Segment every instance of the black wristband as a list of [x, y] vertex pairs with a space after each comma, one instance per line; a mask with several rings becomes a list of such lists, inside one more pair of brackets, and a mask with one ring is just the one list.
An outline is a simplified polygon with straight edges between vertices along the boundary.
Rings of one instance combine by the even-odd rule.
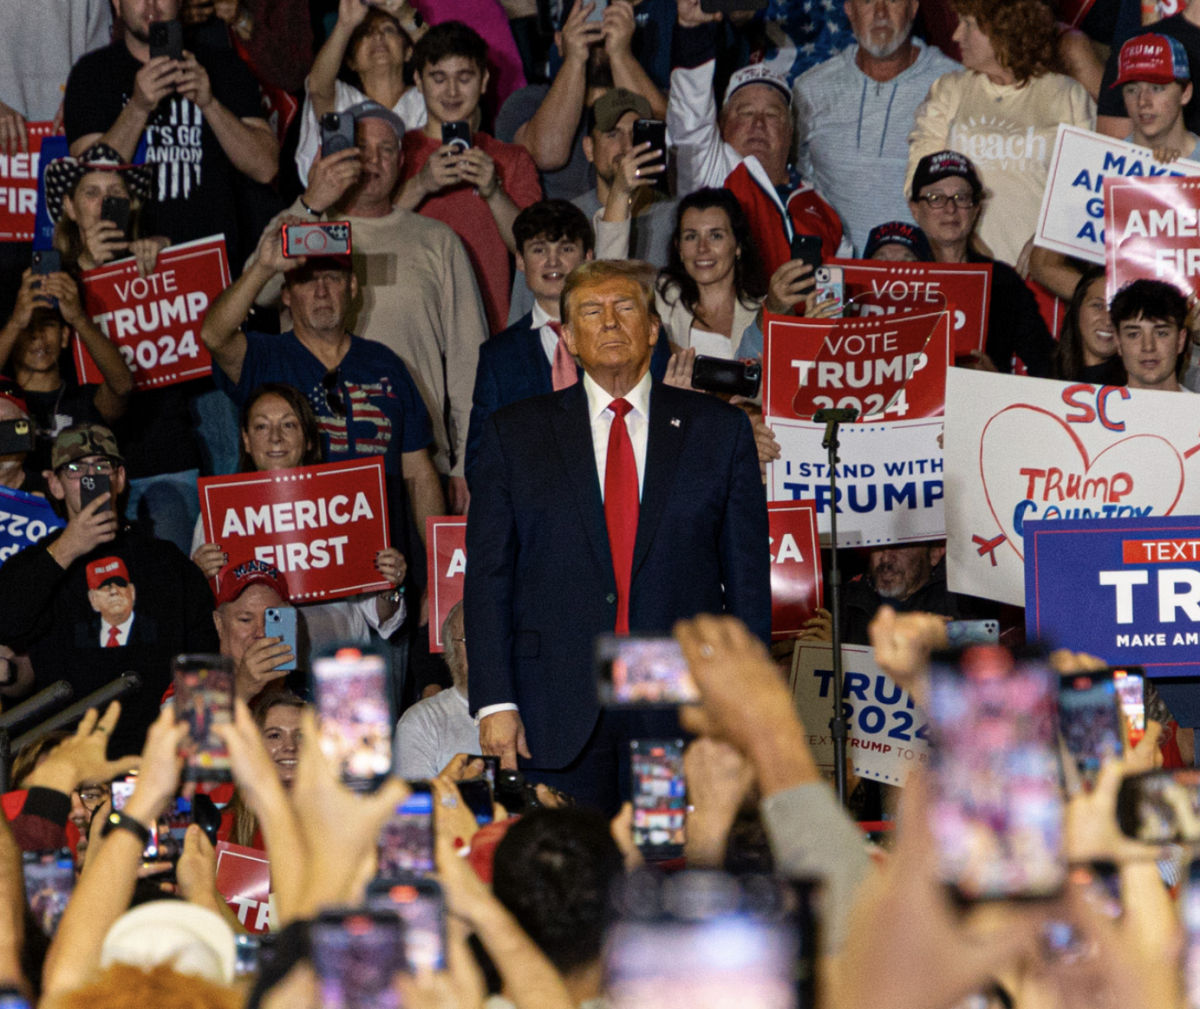
[[120, 829], [127, 830], [139, 838], [143, 848], [149, 843], [151, 836], [151, 830], [131, 817], [122, 812], [112, 811], [108, 816], [101, 832], [101, 837], [106, 837], [115, 830]]
[[308, 214], [315, 217], [320, 217], [322, 213], [317, 211], [308, 205], [302, 196], [298, 197], [298, 201], [305, 211]]

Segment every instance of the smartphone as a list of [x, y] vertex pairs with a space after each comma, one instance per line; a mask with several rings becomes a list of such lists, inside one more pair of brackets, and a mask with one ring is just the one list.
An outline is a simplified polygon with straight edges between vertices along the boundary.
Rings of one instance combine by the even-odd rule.
[[631, 796], [633, 808], [632, 834], [634, 842], [647, 861], [679, 858], [683, 855], [686, 821], [686, 788], [683, 767], [684, 740], [680, 739], [662, 740], [635, 740], [630, 740], [631, 772]]
[[[603, 14], [608, 5], [608, 0], [593, 0], [595, 6], [593, 10], [586, 20], [589, 22], [602, 22], [603, 18]], [[581, 5], [586, 3], [588, 0], [577, 0]]]
[[809, 264], [815, 270], [822, 265], [822, 242], [820, 236], [794, 233], [791, 242], [791, 260], [799, 260]]
[[[143, 853], [144, 861], [175, 862], [182, 856], [187, 829], [194, 822], [192, 802], [184, 796], [177, 796], [167, 813], [151, 827], [151, 838]], [[165, 879], [160, 876], [155, 879]]]
[[426, 781], [410, 781], [409, 785], [413, 792], [395, 811], [392, 817], [382, 829], [377, 846], [377, 878], [392, 881], [435, 872], [434, 839], [434, 810], [430, 784]]
[[20, 418], [0, 422], [0, 456], [17, 454], [31, 451], [35, 448], [36, 437], [32, 423], [27, 419]]
[[469, 122], [464, 120], [449, 122], [443, 122], [441, 127], [442, 139], [442, 144], [456, 146], [461, 150], [469, 149], [472, 145], [472, 136]]
[[23, 865], [25, 894], [34, 918], [45, 935], [53, 936], [72, 894], [76, 877], [74, 860], [70, 849], [65, 848], [23, 852]]
[[492, 789], [486, 778], [481, 777], [457, 782], [459, 792], [464, 802], [474, 815], [477, 823], [481, 826], [492, 822], [494, 818], [493, 799]]
[[[80, 506], [81, 510], [103, 495], [111, 493], [111, 476], [107, 474], [84, 474], [80, 479]], [[113, 504], [110, 498], [109, 506]]]
[[114, 779], [111, 783], [111, 803], [113, 811], [119, 812], [123, 810], [128, 799], [133, 794], [137, 781], [137, 775], [135, 773]]
[[367, 889], [368, 904], [372, 909], [391, 908], [398, 913], [404, 924], [404, 952], [407, 970], [412, 973], [424, 968], [438, 970], [445, 969], [446, 927], [446, 913], [445, 900], [441, 885], [433, 879], [417, 878], [404, 881], [374, 880]]
[[391, 692], [384, 658], [379, 652], [346, 646], [313, 662], [313, 674], [320, 725], [320, 743], [326, 757], [334, 763], [344, 783], [356, 791], [375, 791], [391, 772], [393, 716], [391, 706]]
[[605, 1001], [613, 1009], [661, 1009], [665, 1006], [714, 1007], [736, 1006], [740, 1009], [815, 1009], [815, 976], [818, 951], [819, 885], [812, 881], [790, 882], [767, 876], [734, 877], [720, 872], [686, 870], [661, 880], [648, 871], [624, 878], [616, 885], [617, 917], [606, 933], [602, 957]]
[[845, 293], [844, 270], [841, 266], [831, 266], [821, 265], [814, 272], [816, 284], [816, 296], [818, 303], [833, 298], [836, 305], [836, 315], [841, 317], [845, 308]]
[[[647, 142], [651, 144], [652, 149], [661, 152], [661, 164], [665, 167], [668, 163], [668, 155], [666, 139], [666, 125], [664, 121], [649, 119], [638, 119], [633, 123], [632, 138], [632, 145], [637, 146]], [[665, 194], [669, 194], [668, 170], [653, 176], [653, 188]]]
[[602, 634], [595, 639], [595, 653], [600, 704], [614, 707], [645, 706], [669, 707], [699, 702], [700, 696], [678, 643], [671, 637]]
[[1060, 786], [1057, 707], [1059, 679], [1042, 654], [1016, 656], [1000, 645], [972, 645], [954, 655], [938, 654], [931, 665], [929, 713], [936, 743], [932, 752], [933, 780], [930, 823], [937, 850], [939, 876], [961, 901], [1054, 897], [1067, 879], [1062, 826], [1064, 802]]
[[348, 221], [294, 224], [283, 224], [281, 230], [281, 240], [282, 252], [285, 257], [348, 255], [352, 250], [351, 225]]
[[399, 999], [394, 983], [395, 975], [405, 967], [403, 922], [393, 909], [355, 909], [351, 910], [321, 912], [310, 926], [311, 959], [318, 981], [321, 1006], [325, 1009], [399, 1009]]
[[1059, 694], [1060, 728], [1064, 742], [1077, 768], [1085, 790], [1091, 791], [1104, 761], [1124, 755], [1117, 695], [1112, 672], [1103, 672], [1065, 675], [1061, 678]]
[[261, 944], [260, 935], [244, 935], [240, 934], [235, 937], [235, 958], [234, 973], [236, 979], [258, 974], [259, 970], [259, 952]]
[[500, 758], [497, 756], [487, 756], [479, 754], [468, 754], [468, 762], [479, 761], [484, 764], [484, 771], [483, 776], [488, 782], [494, 792], [496, 788], [500, 770]]
[[762, 364], [758, 361], [748, 362], [698, 355], [693, 363], [692, 386], [696, 390], [741, 396], [752, 399], [758, 395], [762, 376]]
[[124, 235], [128, 235], [131, 212], [131, 202], [128, 198], [109, 195], [103, 198], [101, 209], [101, 219], [114, 223]]
[[183, 60], [183, 34], [182, 23], [177, 20], [151, 22], [148, 34], [150, 55], [151, 59], [161, 56], [166, 56], [173, 60]]
[[1118, 699], [1126, 720], [1130, 746], [1136, 746], [1145, 735], [1146, 726], [1145, 703], [1144, 699], [1145, 687], [1144, 669], [1140, 667], [1111, 668]]
[[1187, 1005], [1192, 1009], [1200, 1005], [1200, 863], [1192, 861], [1189, 867], [1188, 875], [1182, 896], [1182, 915], [1185, 932], [1184, 965], [1184, 979]]
[[332, 112], [323, 114], [319, 120], [321, 156], [326, 157], [355, 146], [355, 125], [353, 117], [343, 113]]
[[33, 273], [37, 275], [48, 275], [53, 273], [62, 272], [61, 253], [56, 249], [47, 249], [45, 250], [35, 250], [32, 255], [31, 265]]
[[172, 661], [174, 695], [173, 700], [176, 719], [188, 723], [189, 733], [182, 752], [186, 762], [183, 777], [184, 781], [232, 781], [230, 758], [225, 744], [213, 731], [214, 726], [231, 724], [233, 720], [234, 676], [232, 659], [218, 655], [178, 655]]
[[1200, 841], [1200, 769], [1185, 768], [1144, 772], [1124, 778], [1118, 793], [1117, 814], [1118, 823], [1123, 833], [1136, 840], [1154, 844], [1177, 843], [1194, 843]]
[[999, 643], [999, 620], [955, 620], [947, 622], [946, 629], [951, 650], [974, 644], [990, 644]]
[[297, 666], [298, 645], [297, 640], [297, 610], [293, 607], [269, 607], [264, 612], [264, 624], [266, 637], [280, 637], [282, 642], [291, 648], [293, 658], [289, 662], [276, 666], [276, 670], [285, 671], [295, 670]]

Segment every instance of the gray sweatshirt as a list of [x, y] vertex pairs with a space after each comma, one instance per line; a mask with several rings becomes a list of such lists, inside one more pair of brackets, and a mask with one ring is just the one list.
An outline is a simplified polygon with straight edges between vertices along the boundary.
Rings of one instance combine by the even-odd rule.
[[912, 221], [903, 189], [908, 157], [908, 135], [913, 127], [915, 112], [939, 75], [962, 68], [936, 48], [912, 40], [919, 50], [916, 62], [892, 80], [881, 84], [866, 76], [856, 65], [857, 43], [804, 73], [794, 83], [800, 173], [827, 199], [840, 216], [857, 255], [861, 253], [872, 227], [893, 220]]

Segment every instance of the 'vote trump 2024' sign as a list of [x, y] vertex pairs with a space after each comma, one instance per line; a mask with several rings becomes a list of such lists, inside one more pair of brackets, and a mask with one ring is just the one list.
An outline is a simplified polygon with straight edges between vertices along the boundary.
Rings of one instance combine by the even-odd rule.
[[1200, 675], [1200, 517], [1159, 517], [1121, 520], [1049, 521], [1027, 522], [1025, 529], [1026, 559], [1025, 575], [1027, 633], [1055, 645], [1096, 655], [1113, 665], [1143, 665], [1150, 676]]

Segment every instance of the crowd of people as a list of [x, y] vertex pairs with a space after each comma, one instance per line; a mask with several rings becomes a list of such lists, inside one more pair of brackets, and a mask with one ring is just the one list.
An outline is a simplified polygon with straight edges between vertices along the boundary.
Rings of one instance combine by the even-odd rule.
[[[11, 751], [0, 731], [0, 989], [14, 1004], [568, 1009], [746, 1005], [815, 1009], [1200, 1006], [1200, 894], [1175, 828], [1194, 841], [1200, 784], [1176, 779], [1134, 829], [1126, 777], [1196, 763], [1194, 736], [1148, 687], [1146, 735], [1116, 734], [1107, 709], [1077, 720], [1046, 750], [1053, 700], [965, 711], [931, 690], [931, 655], [949, 647], [946, 620], [987, 620], [1014, 651], [1025, 633], [1019, 610], [949, 591], [945, 540], [885, 543], [849, 554], [839, 598], [773, 647], [767, 470], [782, 452], [757, 395], [701, 392], [698, 363], [762, 366], [768, 315], [831, 319], [855, 310], [816, 273], [843, 260], [990, 266], [987, 339], [951, 367], [1140, 390], [1200, 393], [1200, 330], [1189, 294], [1162, 280], [1137, 279], [1114, 293], [1107, 270], [1033, 243], [1060, 124], [1094, 132], [1200, 168], [1200, 114], [1190, 70], [1200, 66], [1200, 0], [1167, 17], [1131, 0], [847, 0], [837, 3], [608, 0], [8, 0], [0, 9], [0, 174], [57, 137], [66, 155], [41, 158], [39, 192], [52, 233], [0, 243], [0, 491], [37, 512], [44, 535], [0, 554], [0, 695], [7, 709], [61, 679], [80, 699], [127, 674], [121, 697]], [[201, 477], [303, 481], [299, 468], [358, 462], [378, 467], [387, 525], [353, 593], [306, 591], [292, 552], [254, 551], [201, 514]], [[825, 718], [799, 717], [783, 670], [798, 642], [834, 642], [873, 646], [876, 662], [934, 722], [933, 759], [898, 788], [856, 777], [841, 804], [814, 749]], [[229, 279], [170, 353], [210, 356], [212, 367], [162, 380], [126, 338], [144, 309], [95, 312], [88, 286], [107, 268], [158, 292], [165, 257], [216, 236]], [[442, 610], [429, 564], [433, 519], [466, 520], [462, 602]], [[246, 851], [269, 866], [269, 903], [231, 888], [221, 858]], [[291, 237], [321, 224], [344, 248], [300, 256]], [[1090, 655], [1054, 653], [1055, 675], [1103, 670]], [[221, 672], [177, 699], [173, 666]], [[1083, 785], [1058, 767], [1099, 740]], [[370, 674], [340, 678], [320, 667], [357, 654]], [[156, 302], [154, 320], [199, 302]], [[944, 755], [977, 747], [952, 775]], [[619, 703], [600, 700], [598, 666]]]

